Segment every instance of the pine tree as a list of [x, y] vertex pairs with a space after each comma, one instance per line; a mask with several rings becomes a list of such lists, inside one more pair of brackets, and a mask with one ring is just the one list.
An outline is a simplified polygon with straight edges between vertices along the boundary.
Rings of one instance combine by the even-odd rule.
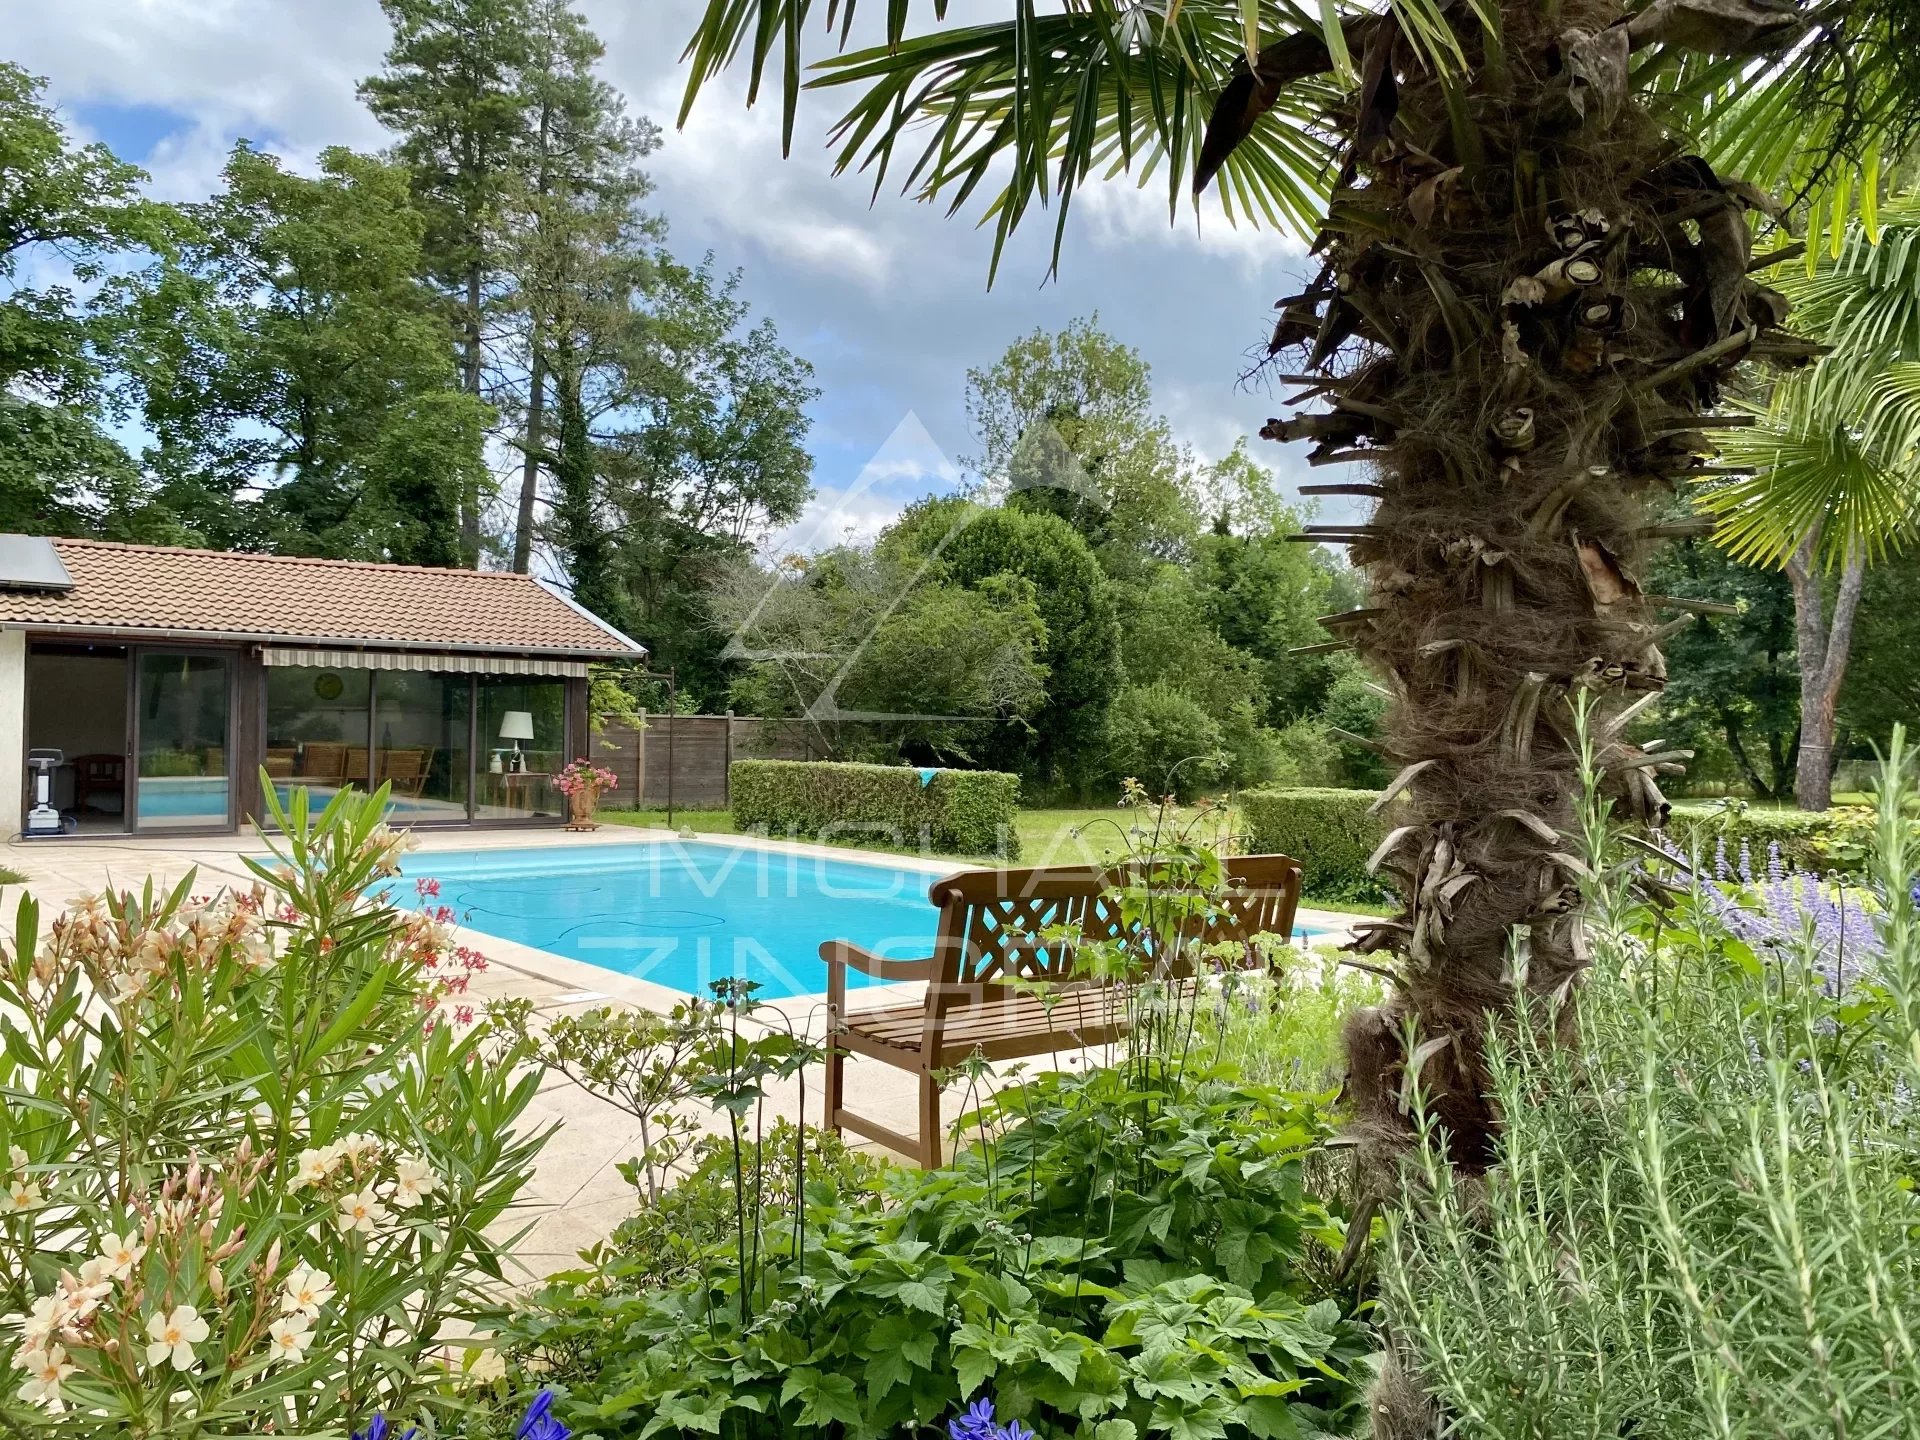
[[[491, 326], [504, 282], [501, 231], [506, 200], [526, 172], [529, 118], [523, 86], [535, 43], [529, 0], [381, 0], [394, 32], [381, 74], [363, 81], [359, 92], [377, 118], [400, 137], [393, 151], [412, 170], [417, 196], [429, 219], [425, 250], [428, 273], [448, 297], [458, 345], [462, 388], [477, 399], [490, 397], [494, 337]], [[459, 556], [467, 566], [479, 563], [487, 476], [474, 474], [459, 499]]]

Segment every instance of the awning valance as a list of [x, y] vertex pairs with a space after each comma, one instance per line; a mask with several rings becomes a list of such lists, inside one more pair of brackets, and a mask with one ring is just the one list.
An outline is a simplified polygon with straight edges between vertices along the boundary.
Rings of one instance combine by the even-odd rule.
[[300, 666], [327, 669], [359, 669], [549, 677], [587, 678], [587, 662], [535, 657], [474, 655], [427, 652], [372, 651], [265, 646], [259, 650], [263, 663], [269, 666]]

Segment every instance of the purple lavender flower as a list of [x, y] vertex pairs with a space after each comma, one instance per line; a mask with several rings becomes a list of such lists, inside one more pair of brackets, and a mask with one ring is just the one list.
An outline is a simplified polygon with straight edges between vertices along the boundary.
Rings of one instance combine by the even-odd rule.
[[[1847, 990], [1871, 969], [1882, 953], [1880, 933], [1864, 890], [1793, 868], [1770, 853], [1765, 880], [1735, 883], [1723, 865], [1716, 863], [1717, 883], [1707, 888], [1707, 901], [1714, 914], [1732, 934], [1750, 944], [1799, 955], [1818, 972], [1826, 993], [1836, 996]], [[1741, 875], [1752, 874], [1743, 849]]]

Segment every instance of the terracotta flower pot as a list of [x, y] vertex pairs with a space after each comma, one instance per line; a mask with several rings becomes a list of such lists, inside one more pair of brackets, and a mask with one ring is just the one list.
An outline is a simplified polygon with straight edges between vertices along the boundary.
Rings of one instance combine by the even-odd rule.
[[566, 828], [573, 830], [593, 830], [598, 828], [595, 816], [600, 792], [596, 786], [581, 786], [569, 795], [569, 822]]

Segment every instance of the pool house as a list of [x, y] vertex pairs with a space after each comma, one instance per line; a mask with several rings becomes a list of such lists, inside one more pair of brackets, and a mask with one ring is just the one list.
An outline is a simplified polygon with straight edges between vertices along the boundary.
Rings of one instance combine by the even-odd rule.
[[48, 835], [229, 833], [262, 814], [261, 773], [281, 792], [305, 785], [319, 802], [341, 787], [391, 784], [397, 822], [453, 826], [560, 823], [567, 808], [551, 777], [568, 760], [588, 751], [587, 675], [590, 663], [643, 661], [644, 648], [540, 580], [526, 575], [11, 535], [0, 537], [0, 774], [18, 777], [11, 831]]

